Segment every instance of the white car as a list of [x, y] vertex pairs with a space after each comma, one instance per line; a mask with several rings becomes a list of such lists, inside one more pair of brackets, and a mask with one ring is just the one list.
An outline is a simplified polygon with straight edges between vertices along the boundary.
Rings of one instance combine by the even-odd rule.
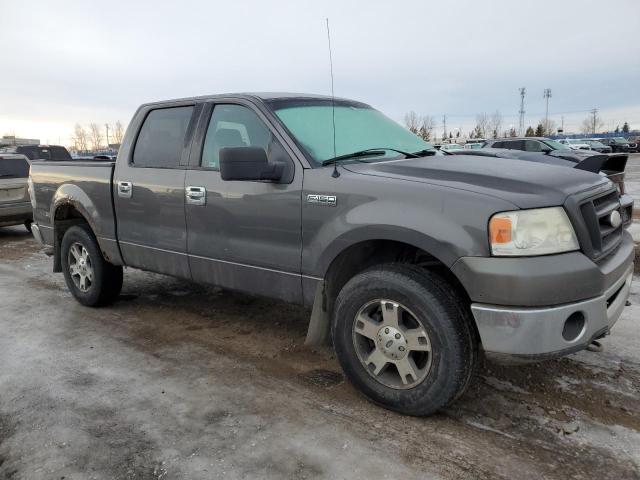
[[587, 143], [586, 144], [583, 140], [575, 139], [560, 139], [559, 142], [566, 145], [570, 148], [574, 150], [591, 150], [591, 146]]
[[460, 150], [464, 148], [459, 144], [455, 143], [450, 143], [452, 144], [443, 144], [440, 149], [445, 151]]

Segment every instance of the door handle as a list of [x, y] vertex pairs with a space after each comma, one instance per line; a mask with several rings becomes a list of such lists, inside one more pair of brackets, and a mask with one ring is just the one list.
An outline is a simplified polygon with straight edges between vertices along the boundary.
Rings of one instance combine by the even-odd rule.
[[188, 204], [193, 205], [206, 205], [206, 188], [198, 186], [186, 186], [186, 199]]
[[117, 185], [118, 187], [118, 196], [122, 198], [131, 198], [132, 196], [132, 189], [133, 185], [131, 182], [125, 181], [119, 181]]

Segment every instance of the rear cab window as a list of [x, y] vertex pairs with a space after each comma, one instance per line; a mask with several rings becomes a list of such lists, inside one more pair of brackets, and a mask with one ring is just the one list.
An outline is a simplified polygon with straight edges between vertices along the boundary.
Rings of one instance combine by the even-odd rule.
[[148, 113], [140, 130], [134, 149], [132, 160], [133, 166], [152, 168], [175, 168], [179, 167], [183, 151], [187, 142], [187, 133], [193, 117], [194, 105], [189, 106], [161, 108], [152, 110]]

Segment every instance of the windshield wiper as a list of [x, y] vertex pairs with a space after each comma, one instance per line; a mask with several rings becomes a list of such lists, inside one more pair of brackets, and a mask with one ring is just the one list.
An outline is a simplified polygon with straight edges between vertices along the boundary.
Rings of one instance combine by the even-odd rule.
[[338, 161], [357, 158], [367, 156], [378, 156], [383, 155], [387, 151], [391, 151], [399, 153], [409, 158], [416, 158], [420, 155], [413, 154], [392, 148], [381, 147], [383, 148], [372, 148], [354, 152], [338, 156], [322, 161], [321, 165], [324, 166], [332, 164]]

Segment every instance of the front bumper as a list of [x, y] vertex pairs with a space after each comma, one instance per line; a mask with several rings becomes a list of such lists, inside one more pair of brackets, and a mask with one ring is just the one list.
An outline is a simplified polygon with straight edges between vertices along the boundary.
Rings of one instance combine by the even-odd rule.
[[541, 308], [528, 308], [508, 307], [473, 303], [471, 308], [476, 321], [484, 350], [494, 358], [503, 359], [504, 355], [510, 359], [537, 360], [565, 355], [586, 348], [594, 339], [607, 334], [620, 316], [628, 299], [633, 275], [633, 265], [631, 263], [620, 278], [611, 285], [602, 295], [578, 302]]
[[19, 203], [0, 204], [0, 226], [14, 225], [22, 223], [28, 220], [32, 220], [33, 213], [31, 203], [29, 202], [17, 202]]

